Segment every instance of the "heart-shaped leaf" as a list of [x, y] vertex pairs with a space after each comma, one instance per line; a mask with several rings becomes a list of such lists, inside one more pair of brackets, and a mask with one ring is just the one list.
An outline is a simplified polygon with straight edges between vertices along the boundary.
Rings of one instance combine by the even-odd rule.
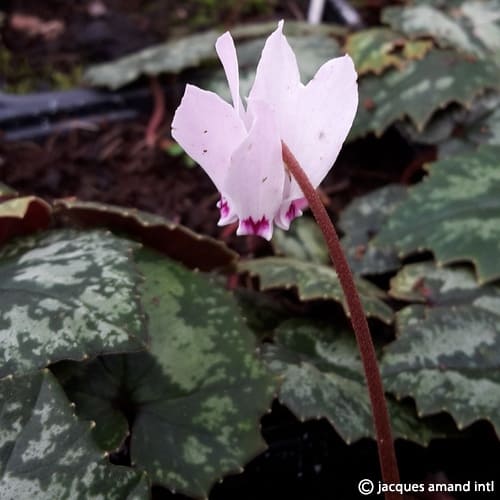
[[398, 316], [398, 339], [388, 346], [382, 361], [382, 367], [386, 388], [400, 397], [410, 396], [415, 398], [420, 415], [430, 415], [445, 411], [453, 416], [459, 428], [467, 426], [479, 419], [488, 419], [494, 426], [500, 436], [500, 322], [498, 314], [481, 307], [464, 305], [455, 307], [440, 307], [429, 309], [423, 314], [422, 306], [405, 308]]
[[477, 96], [489, 89], [498, 89], [500, 85], [498, 77], [498, 68], [487, 60], [477, 59], [449, 50], [431, 50], [423, 59], [411, 61], [401, 70], [389, 70], [381, 76], [368, 76], [360, 82], [360, 104], [350, 137], [355, 138], [373, 132], [379, 136], [392, 124], [406, 117], [412, 121], [418, 131], [422, 131], [434, 112], [452, 102], [469, 106]]
[[[279, 393], [279, 399], [301, 419], [325, 417], [330, 421], [340, 435], [349, 443], [365, 437], [373, 437], [373, 423], [369, 398], [354, 335], [348, 332], [338, 331], [331, 327], [305, 320], [288, 320], [278, 327], [275, 337], [275, 344], [266, 344], [264, 348], [264, 358], [272, 370], [284, 378]], [[426, 445], [430, 439], [440, 435], [424, 422], [417, 419], [414, 411], [409, 407], [390, 401], [389, 404], [395, 436]]]
[[431, 165], [429, 177], [409, 191], [409, 198], [398, 206], [373, 242], [382, 247], [386, 244], [396, 247], [402, 256], [425, 249], [432, 250], [439, 261], [443, 264], [459, 261], [472, 261], [481, 283], [498, 278], [500, 274], [497, 262], [500, 248], [500, 146], [484, 146], [472, 154], [442, 160]]
[[144, 278], [142, 293], [144, 306], [149, 318], [151, 352], [103, 357], [84, 366], [75, 363], [74, 377], [69, 377], [65, 368], [65, 386], [70, 396], [85, 413], [86, 418], [96, 418], [97, 427], [116, 420], [117, 409], [131, 421], [131, 459], [139, 467], [148, 471], [153, 481], [188, 495], [205, 496], [216, 479], [237, 470], [265, 447], [259, 432], [259, 418], [268, 408], [277, 382], [255, 358], [255, 339], [244, 323], [235, 300], [211, 278], [192, 272], [171, 261], [149, 251], [141, 251], [137, 261]]
[[34, 498], [44, 500], [83, 498], [96, 498], [138, 500], [149, 498], [149, 482], [146, 476], [129, 468], [110, 465], [107, 460], [107, 455], [97, 448], [90, 435], [93, 423], [79, 421], [75, 416], [69, 402], [60, 386], [49, 371], [45, 370], [31, 375], [0, 380], [0, 487], [0, 498], [7, 500]]
[[83, 359], [105, 352], [134, 351], [145, 347], [144, 317], [137, 294], [139, 277], [132, 258], [132, 253], [139, 245], [102, 231], [82, 232], [63, 230], [15, 240], [0, 250], [0, 377], [32, 371], [61, 359]]

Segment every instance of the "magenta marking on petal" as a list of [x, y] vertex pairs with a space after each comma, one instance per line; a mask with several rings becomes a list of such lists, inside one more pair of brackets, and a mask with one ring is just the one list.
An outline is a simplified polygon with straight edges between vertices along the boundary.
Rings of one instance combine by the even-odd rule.
[[302, 209], [306, 207], [308, 202], [304, 202], [304, 199], [298, 199], [293, 201], [292, 201], [285, 215], [285, 216], [289, 222], [290, 221], [299, 216], [302, 215]]
[[259, 236], [263, 236], [269, 228], [270, 224], [269, 220], [264, 216], [260, 220], [254, 221], [252, 217], [245, 218], [241, 222], [247, 234], [254, 234]]
[[227, 200], [223, 197], [221, 197], [221, 198], [217, 204], [218, 209], [219, 208], [222, 219], [223, 218], [227, 217], [229, 213], [229, 206]]

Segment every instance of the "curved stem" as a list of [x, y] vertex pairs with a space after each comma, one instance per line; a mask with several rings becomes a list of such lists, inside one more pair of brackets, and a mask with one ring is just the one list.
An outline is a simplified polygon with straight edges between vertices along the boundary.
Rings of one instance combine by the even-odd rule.
[[[312, 184], [298, 162], [285, 143], [282, 143], [283, 160], [291, 174], [296, 180], [308, 202], [314, 216], [323, 233], [334, 266], [344, 293], [362, 361], [371, 403], [383, 481], [387, 483], [399, 483], [399, 473], [395, 453], [390, 422], [381, 378], [373, 343], [363, 307], [351, 272], [343, 251], [337, 234], [325, 208]], [[397, 493], [386, 492], [386, 499], [401, 498]]]

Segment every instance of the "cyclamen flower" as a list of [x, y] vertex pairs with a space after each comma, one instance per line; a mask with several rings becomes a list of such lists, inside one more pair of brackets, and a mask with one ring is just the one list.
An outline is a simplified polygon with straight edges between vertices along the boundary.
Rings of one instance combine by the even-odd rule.
[[282, 229], [288, 229], [292, 220], [302, 214], [302, 210], [307, 204], [298, 185], [288, 172], [282, 158], [282, 141], [287, 145], [306, 173], [314, 187], [318, 186], [332, 166], [351, 127], [358, 105], [357, 77], [352, 60], [348, 55], [326, 61], [307, 85], [302, 85], [295, 55], [282, 32], [283, 20], [267, 40], [257, 67], [255, 81], [244, 106], [240, 96], [238, 63], [233, 39], [228, 31], [216, 41], [216, 50], [225, 72], [233, 101], [232, 106], [215, 94], [187, 84], [184, 96], [172, 122], [172, 135], [181, 146], [207, 173], [221, 194], [218, 205], [221, 215], [218, 225], [225, 225], [239, 220], [237, 235], [255, 234], [270, 240], [274, 223]]

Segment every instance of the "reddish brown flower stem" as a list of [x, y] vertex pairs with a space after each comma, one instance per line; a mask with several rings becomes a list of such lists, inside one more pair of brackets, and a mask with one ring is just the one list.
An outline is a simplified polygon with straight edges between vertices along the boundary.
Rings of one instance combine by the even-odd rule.
[[[302, 168], [286, 144], [282, 143], [283, 160], [291, 174], [296, 180], [308, 202], [314, 216], [323, 233], [330, 255], [333, 264], [335, 268], [346, 299], [351, 321], [364, 367], [365, 375], [371, 403], [383, 481], [387, 483], [399, 483], [399, 473], [395, 453], [390, 422], [381, 378], [374, 347], [366, 317], [351, 271], [340, 244], [338, 236], [325, 208], [318, 195]], [[402, 498], [399, 494], [387, 492], [385, 498], [389, 500]]]
[[155, 146], [157, 139], [157, 132], [164, 118], [165, 100], [163, 91], [157, 77], [153, 76], [150, 79], [150, 85], [154, 103], [153, 104], [153, 112], [147, 126], [145, 137], [146, 145], [151, 148]]

